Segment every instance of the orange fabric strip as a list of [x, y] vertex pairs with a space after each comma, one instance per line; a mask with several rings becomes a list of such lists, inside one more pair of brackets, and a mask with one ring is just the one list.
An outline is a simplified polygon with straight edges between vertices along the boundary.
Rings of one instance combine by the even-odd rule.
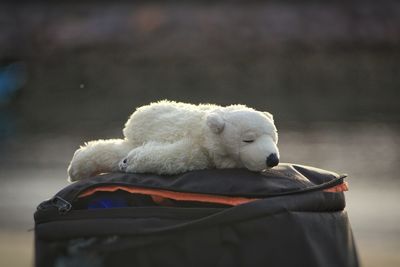
[[[97, 192], [114, 192], [118, 190], [126, 191], [126, 192], [152, 196], [153, 201], [157, 203], [161, 204], [167, 199], [171, 199], [181, 201], [193, 201], [211, 203], [222, 204], [234, 206], [258, 200], [257, 198], [232, 197], [224, 196], [218, 196], [205, 194], [177, 192], [164, 190], [142, 188], [126, 186], [101, 186], [103, 187], [98, 187], [87, 190], [78, 196], [80, 198], [89, 196]], [[322, 190], [325, 192], [339, 192], [348, 191], [348, 182], [343, 182], [343, 183], [328, 189]]]
[[323, 190], [325, 192], [341, 192], [348, 191], [349, 189], [348, 183], [346, 182], [344, 182], [336, 186]]
[[118, 190], [122, 190], [127, 192], [146, 195], [150, 195], [154, 199], [159, 200], [155, 202], [162, 201], [162, 198], [166, 198], [181, 201], [194, 201], [212, 203], [222, 204], [234, 206], [254, 201], [259, 199], [257, 199], [238, 197], [216, 196], [212, 195], [192, 193], [188, 193], [176, 192], [164, 190], [150, 189], [133, 187], [121, 186], [106, 186], [102, 187], [98, 187], [90, 189], [82, 193], [79, 198], [88, 196], [93, 194], [96, 192], [113, 192]]

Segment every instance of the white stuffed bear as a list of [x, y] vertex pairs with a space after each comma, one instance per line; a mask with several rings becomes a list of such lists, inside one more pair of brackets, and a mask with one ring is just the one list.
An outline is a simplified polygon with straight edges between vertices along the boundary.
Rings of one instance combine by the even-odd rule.
[[257, 111], [242, 105], [233, 105], [225, 107], [208, 104], [195, 105], [168, 101], [165, 100], [138, 108], [128, 120], [123, 131], [125, 138], [105, 140], [91, 141], [76, 151], [68, 169], [70, 180], [75, 181], [95, 175], [99, 173], [121, 171], [142, 173], [175, 174], [193, 170], [212, 168], [239, 168], [244, 167], [252, 171], [260, 171], [275, 166], [279, 163], [279, 151], [277, 147], [278, 135], [271, 113]]

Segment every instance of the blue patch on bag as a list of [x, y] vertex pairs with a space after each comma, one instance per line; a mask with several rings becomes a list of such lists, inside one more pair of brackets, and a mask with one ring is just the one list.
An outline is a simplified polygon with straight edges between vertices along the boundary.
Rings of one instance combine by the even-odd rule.
[[88, 209], [94, 209], [111, 208], [128, 207], [128, 204], [126, 200], [122, 198], [100, 198], [90, 201], [88, 204]]

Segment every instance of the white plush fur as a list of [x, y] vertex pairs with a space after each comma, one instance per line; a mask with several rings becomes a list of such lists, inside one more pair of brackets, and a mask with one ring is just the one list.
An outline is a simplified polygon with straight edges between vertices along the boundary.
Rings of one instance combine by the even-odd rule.
[[123, 131], [125, 139], [98, 140], [90, 142], [76, 151], [68, 169], [69, 176], [71, 181], [89, 177], [99, 173], [116, 171], [137, 172], [148, 172], [160, 174], [174, 174], [192, 170], [211, 168], [228, 168], [245, 167], [253, 171], [260, 171], [266, 168], [266, 158], [274, 152], [279, 158], [279, 152], [277, 147], [278, 137], [276, 128], [271, 114], [254, 110], [243, 105], [235, 105], [224, 107], [208, 104], [196, 105], [166, 101], [160, 101], [137, 109], [128, 120]]

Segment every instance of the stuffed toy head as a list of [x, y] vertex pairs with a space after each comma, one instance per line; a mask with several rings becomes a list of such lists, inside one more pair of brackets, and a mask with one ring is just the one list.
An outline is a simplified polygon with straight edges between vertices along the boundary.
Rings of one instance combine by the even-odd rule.
[[210, 113], [207, 118], [207, 124], [217, 140], [219, 144], [226, 156], [236, 160], [238, 166], [245, 167], [253, 171], [258, 171], [278, 165], [279, 161], [279, 151], [277, 146], [278, 140], [277, 130], [274, 124], [273, 118], [271, 114], [267, 112], [261, 112], [253, 110], [239, 110], [227, 111], [217, 110]]

